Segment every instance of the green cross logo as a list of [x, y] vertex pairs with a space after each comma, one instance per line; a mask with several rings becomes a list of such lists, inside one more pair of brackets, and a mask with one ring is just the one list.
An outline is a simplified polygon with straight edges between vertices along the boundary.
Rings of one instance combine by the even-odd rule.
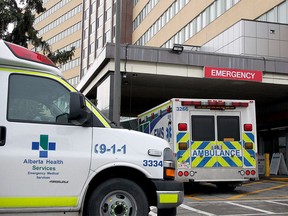
[[39, 152], [39, 157], [42, 158], [48, 158], [48, 151], [55, 151], [56, 149], [56, 142], [49, 142], [48, 135], [40, 135], [40, 142], [32, 142], [32, 150], [38, 150]]

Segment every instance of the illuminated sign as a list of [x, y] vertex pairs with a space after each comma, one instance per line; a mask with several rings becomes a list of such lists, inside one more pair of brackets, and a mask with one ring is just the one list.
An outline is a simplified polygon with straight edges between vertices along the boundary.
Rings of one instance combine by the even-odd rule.
[[262, 71], [254, 70], [243, 70], [228, 68], [218, 68], [208, 67], [204, 67], [204, 77], [206, 78], [225, 79], [237, 80], [250, 81], [262, 82]]

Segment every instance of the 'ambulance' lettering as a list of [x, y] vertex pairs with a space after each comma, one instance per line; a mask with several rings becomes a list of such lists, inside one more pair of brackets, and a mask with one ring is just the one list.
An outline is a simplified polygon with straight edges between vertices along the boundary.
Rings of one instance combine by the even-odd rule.
[[192, 157], [202, 156], [209, 157], [216, 156], [229, 157], [234, 156], [241, 157], [241, 151], [239, 150], [234, 149], [224, 150], [220, 150], [216, 149], [212, 150], [205, 150], [199, 149], [201, 150], [192, 150]]

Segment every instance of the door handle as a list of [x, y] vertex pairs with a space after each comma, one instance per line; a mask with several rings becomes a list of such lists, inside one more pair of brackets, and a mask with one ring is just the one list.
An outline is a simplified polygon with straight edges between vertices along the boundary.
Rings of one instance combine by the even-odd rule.
[[0, 146], [4, 146], [6, 142], [6, 127], [0, 126]]

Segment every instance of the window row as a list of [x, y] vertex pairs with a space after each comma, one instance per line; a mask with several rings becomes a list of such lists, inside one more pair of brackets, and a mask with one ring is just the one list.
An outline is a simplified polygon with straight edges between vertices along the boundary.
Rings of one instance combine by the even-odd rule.
[[135, 6], [139, 1], [140, 0], [133, 0], [133, 6]]
[[111, 32], [109, 29], [108, 31], [104, 33], [104, 37], [101, 36], [96, 39], [95, 43], [93, 42], [92, 41], [89, 45], [89, 47], [84, 48], [82, 54], [83, 59], [88, 57], [88, 53], [90, 55], [94, 53], [96, 47], [96, 50], [102, 48], [107, 43], [112, 42], [111, 39]]
[[81, 46], [81, 40], [78, 40], [74, 42], [58, 50], [61, 51], [67, 51], [71, 49], [71, 47], [75, 47], [75, 49], [82, 47]]
[[35, 19], [34, 24], [34, 25], [40, 22], [49, 16], [54, 13], [66, 4], [72, 0], [63, 0], [59, 2], [49, 9]]
[[139, 14], [134, 20], [132, 24], [133, 26], [133, 31], [138, 27], [145, 18], [147, 15], [155, 6], [159, 1], [160, 0], [150, 0], [141, 11]]
[[182, 44], [197, 33], [206, 26], [228, 10], [233, 6], [241, 0], [216, 0], [208, 7], [183, 28], [179, 31], [162, 46], [162, 47], [167, 48], [171, 48], [175, 44]]
[[68, 79], [67, 78], [67, 82], [69, 82], [72, 86], [76, 86], [79, 82], [79, 76], [75, 76], [75, 77]]
[[136, 45], [145, 45], [157, 32], [161, 30], [161, 28], [165, 26], [186, 4], [188, 4], [190, 0], [177, 0], [168, 8], [154, 24], [150, 27], [136, 43]]
[[77, 14], [82, 12], [82, 4], [80, 4], [68, 12], [66, 13], [62, 16], [50, 23], [41, 29], [40, 29], [38, 33], [40, 36], [44, 34], [54, 28], [58, 26], [67, 20], [71, 18]]
[[74, 59], [67, 63], [63, 65], [61, 65], [61, 68], [60, 66], [62, 72], [69, 70], [76, 67], [80, 66], [80, 58], [76, 58], [78, 59]]
[[288, 24], [288, 1], [286, 0], [286, 1], [279, 5], [275, 7], [269, 11], [258, 18], [257, 20], [262, 21], [268, 22], [272, 22]]
[[81, 22], [79, 22], [74, 25], [63, 31], [51, 38], [45, 41], [47, 42], [47, 43], [51, 45], [70, 35], [76, 32], [77, 31], [81, 30]]

